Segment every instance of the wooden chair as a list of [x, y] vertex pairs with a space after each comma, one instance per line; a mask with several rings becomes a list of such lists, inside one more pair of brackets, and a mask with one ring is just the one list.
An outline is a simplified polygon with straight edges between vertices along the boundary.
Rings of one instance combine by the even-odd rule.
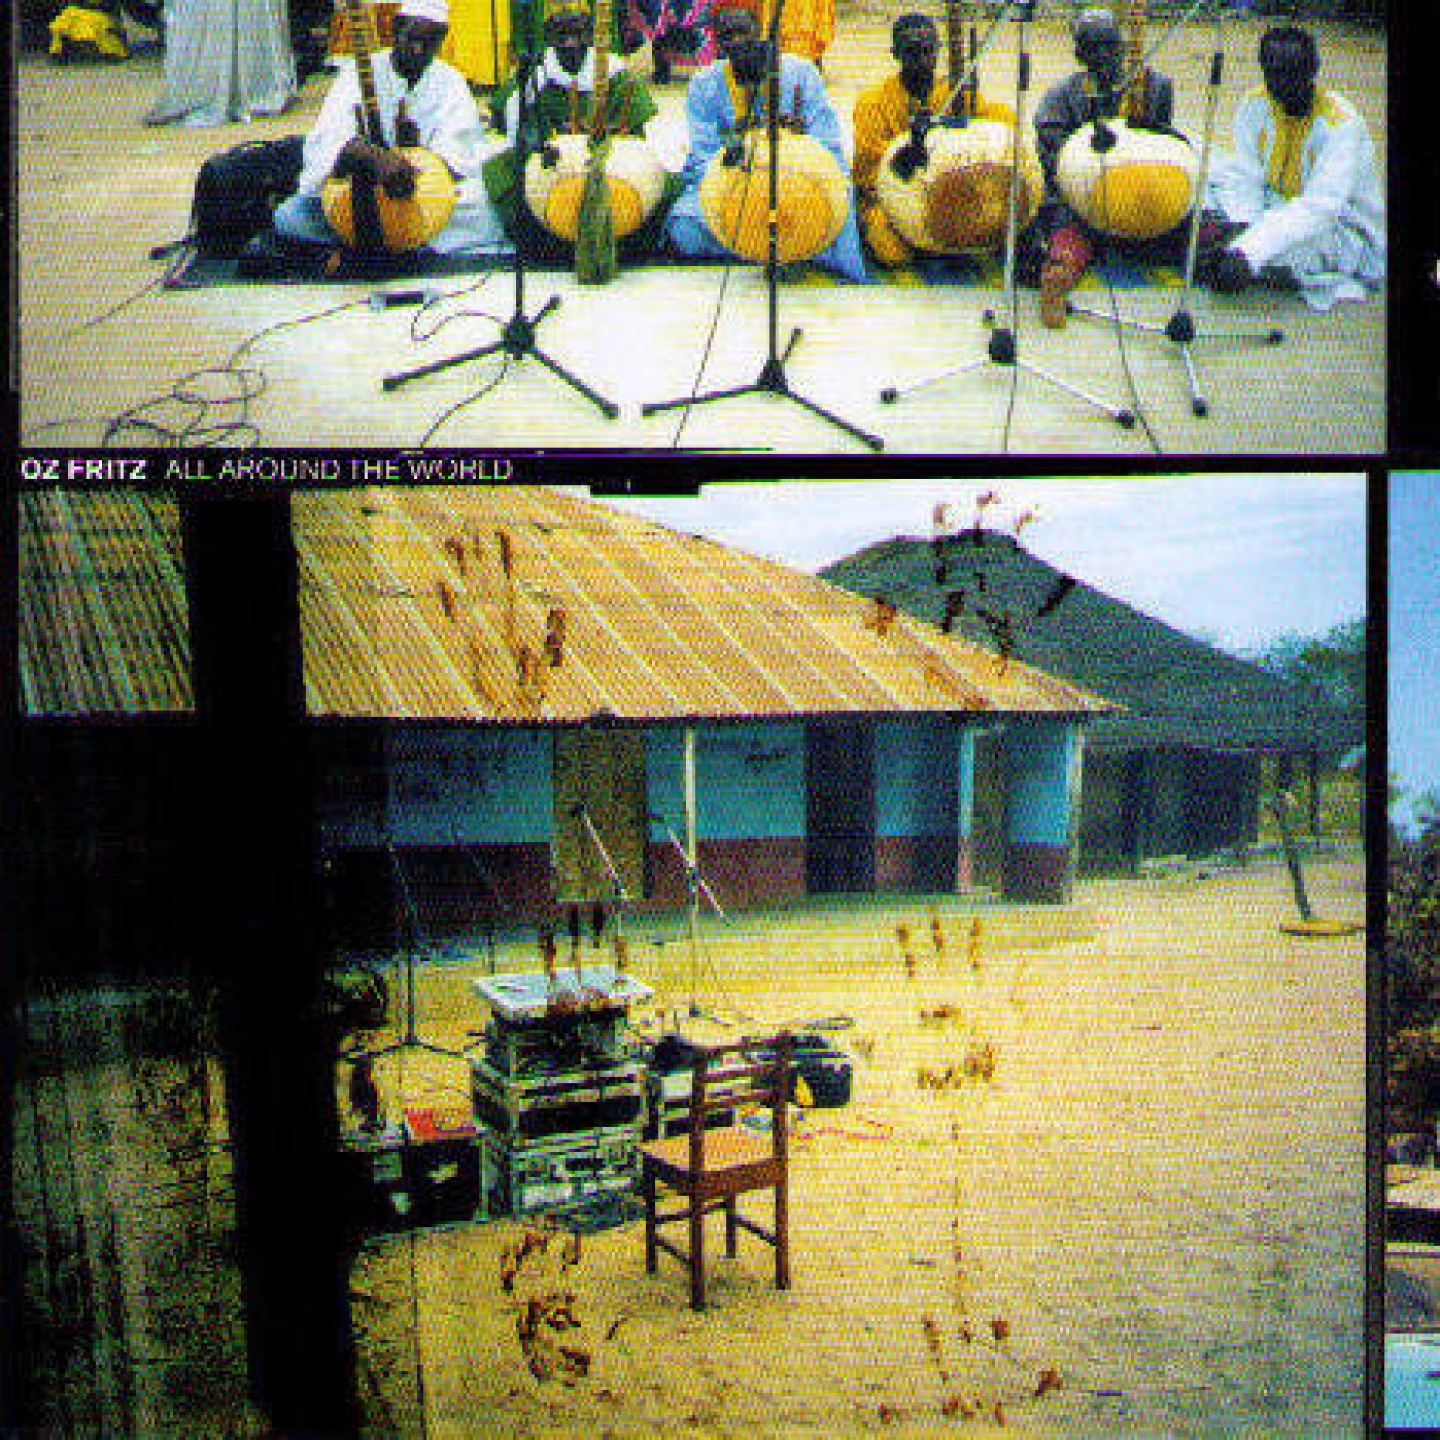
[[[758, 1237], [775, 1248], [775, 1282], [778, 1289], [789, 1289], [787, 1104], [790, 1096], [792, 1037], [784, 1033], [772, 1039], [752, 1040], [698, 1050], [690, 1068], [692, 1084], [688, 1124], [685, 1133], [641, 1145], [642, 1175], [646, 1222], [646, 1272], [655, 1273], [660, 1248], [688, 1265], [691, 1307], [699, 1312], [705, 1306], [704, 1221], [706, 1214], [723, 1209], [726, 1219], [726, 1255], [734, 1258], [740, 1228]], [[738, 1213], [737, 1198], [743, 1193], [766, 1189], [774, 1190], [774, 1228], [769, 1230]], [[755, 1133], [740, 1123], [707, 1128], [706, 1115], [738, 1108], [737, 1120], [753, 1105], [770, 1111], [769, 1134]], [[662, 1213], [657, 1209], [657, 1186], [662, 1183], [688, 1200], [685, 1208]], [[661, 1225], [688, 1221], [689, 1252], [659, 1235]]]

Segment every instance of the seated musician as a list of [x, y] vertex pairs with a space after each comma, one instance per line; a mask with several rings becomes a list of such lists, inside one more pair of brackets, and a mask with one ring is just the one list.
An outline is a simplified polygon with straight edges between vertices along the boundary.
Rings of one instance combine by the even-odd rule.
[[[527, 153], [542, 153], [546, 141], [555, 134], [582, 129], [590, 123], [595, 82], [594, 19], [587, 0], [563, 0], [545, 19], [545, 49], [535, 69], [526, 102]], [[507, 233], [530, 256], [549, 259], [567, 256], [572, 247], [540, 226], [525, 201], [523, 179], [518, 172], [515, 147], [519, 135], [520, 95], [513, 79], [497, 90], [491, 104], [503, 127], [507, 146], [485, 160], [482, 169], [485, 187]], [[657, 115], [657, 106], [644, 82], [611, 57], [606, 87], [606, 129], [610, 133], [642, 137]], [[665, 206], [664, 202], [640, 229], [620, 242], [622, 258], [659, 248]]]
[[[439, 157], [457, 183], [457, 202], [445, 228], [427, 243], [430, 251], [447, 254], [464, 251], [490, 253], [507, 248], [507, 242], [479, 182], [478, 166], [483, 130], [477, 107], [462, 74], [436, 57], [449, 27], [447, 0], [404, 0], [395, 18], [392, 48], [373, 53], [371, 63], [382, 132], [394, 144], [399, 130], [410, 133], [399, 137]], [[296, 193], [278, 207], [272, 222], [281, 241], [333, 249], [341, 240], [327, 220], [320, 197], [323, 186], [330, 177], [367, 175], [396, 200], [415, 194], [415, 171], [401, 154], [363, 139], [358, 132], [357, 113], [362, 101], [355, 61], [345, 60], [305, 141], [303, 166]]]
[[[722, 59], [690, 80], [685, 97], [690, 146], [681, 175], [681, 191], [670, 211], [665, 228], [672, 247], [683, 258], [701, 260], [727, 260], [732, 253], [709, 228], [700, 208], [700, 185], [712, 160], [733, 145], [747, 125], [764, 123], [769, 47], [753, 14], [731, 1], [716, 13], [715, 34]], [[809, 134], [847, 171], [840, 123], [827, 97], [819, 72], [811, 62], [781, 53], [779, 94], [782, 126]], [[814, 257], [816, 263], [860, 284], [869, 280], [852, 204], [838, 238]]]
[[1359, 299], [1384, 278], [1386, 254], [1384, 195], [1373, 144], [1364, 120], [1350, 101], [1316, 81], [1320, 66], [1317, 46], [1309, 32], [1291, 25], [1269, 28], [1260, 41], [1259, 60], [1265, 84], [1242, 100], [1234, 121], [1235, 152], [1216, 159], [1207, 198], [1221, 213], [1226, 228], [1197, 263], [1197, 274], [1220, 291], [1235, 292], [1259, 281], [1298, 286], [1309, 305], [1325, 310], [1340, 299]]
[[[1100, 237], [1069, 206], [1058, 189], [1056, 169], [1063, 145], [1081, 127], [1093, 121], [1117, 117], [1129, 76], [1124, 75], [1122, 35], [1111, 10], [1091, 7], [1080, 14], [1074, 26], [1075, 55], [1083, 68], [1056, 84], [1044, 96], [1036, 112], [1035, 127], [1038, 155], [1046, 183], [1046, 195], [1027, 247], [1031, 252], [1027, 268], [1033, 271], [1038, 259], [1043, 323], [1052, 328], [1064, 328], [1067, 297], [1081, 281], [1096, 252]], [[1172, 80], [1150, 68], [1146, 73], [1143, 114], [1135, 124], [1142, 128], [1169, 131], [1172, 125], [1174, 97]], [[1185, 232], [1183, 227], [1144, 246], [1151, 255], [1178, 258], [1183, 253]]]
[[[910, 12], [899, 17], [892, 28], [892, 54], [899, 63], [898, 70], [859, 94], [854, 111], [854, 158], [852, 174], [862, 234], [871, 257], [884, 267], [900, 267], [913, 259], [914, 249], [896, 229], [880, 204], [876, 182], [883, 157], [895, 138], [914, 129], [919, 118], [922, 137], [926, 122], [922, 117], [939, 117], [951, 98], [951, 86], [935, 77], [940, 38], [934, 22], [924, 15]], [[1014, 114], [1010, 107], [976, 96], [963, 102], [969, 118], [998, 120], [1013, 126]]]

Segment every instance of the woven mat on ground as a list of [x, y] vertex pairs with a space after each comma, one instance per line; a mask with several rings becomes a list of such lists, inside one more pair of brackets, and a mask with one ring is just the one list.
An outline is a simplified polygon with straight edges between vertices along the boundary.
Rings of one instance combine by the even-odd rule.
[[[361, 273], [346, 269], [332, 277], [318, 278], [308, 271], [290, 276], [240, 276], [235, 258], [199, 255], [177, 269], [175, 276], [166, 282], [166, 289], [199, 289], [225, 285], [327, 283], [331, 280], [381, 282], [471, 276], [508, 271], [512, 263], [508, 256], [441, 256], [432, 254], [419, 257], [400, 255], [373, 262]], [[876, 267], [871, 271], [874, 284], [902, 288], [940, 286], [1000, 289], [1003, 279], [1003, 266], [999, 259], [976, 260], [966, 257], [921, 256], [913, 265], [889, 271]], [[1181, 273], [1172, 265], [1138, 263], [1128, 256], [1112, 255], [1092, 266], [1081, 285], [1081, 289], [1172, 287], [1181, 284]], [[788, 267], [784, 274], [785, 284], [825, 287], [849, 287], [850, 282], [810, 264]], [[625, 263], [623, 269], [676, 267], [718, 269], [668, 256], [655, 256]], [[571, 262], [527, 261], [527, 271], [539, 274], [573, 273]]]
[[[921, 255], [910, 265], [891, 270], [872, 267], [872, 277], [877, 284], [903, 288], [951, 286], [999, 289], [1003, 286], [1003, 257], [974, 258]], [[1174, 265], [1139, 262], [1126, 255], [1109, 255], [1092, 266], [1081, 283], [1081, 289], [1104, 289], [1107, 285], [1119, 289], [1179, 285], [1183, 276]], [[797, 283], [813, 285], [843, 285], [847, 283], [831, 273], [807, 266], [794, 277]]]
[[[262, 276], [241, 275], [235, 258], [216, 256], [197, 256], [177, 268], [175, 275], [164, 283], [167, 290], [200, 289], [228, 285], [323, 284], [337, 281], [370, 283], [462, 277], [508, 272], [513, 264], [509, 255], [427, 255], [422, 256], [398, 255], [366, 262], [363, 266], [346, 267], [329, 276], [318, 276], [308, 267], [291, 275], [266, 274]], [[573, 262], [526, 260], [527, 273], [573, 273]], [[666, 257], [627, 262], [623, 268], [650, 268], [681, 263]]]

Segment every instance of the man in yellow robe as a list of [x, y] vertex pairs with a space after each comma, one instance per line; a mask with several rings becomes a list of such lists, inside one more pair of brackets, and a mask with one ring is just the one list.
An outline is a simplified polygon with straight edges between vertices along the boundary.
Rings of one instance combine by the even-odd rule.
[[[863, 238], [872, 257], [881, 265], [894, 269], [913, 260], [914, 249], [897, 231], [878, 200], [877, 179], [884, 154], [897, 137], [911, 130], [922, 111], [933, 117], [943, 111], [951, 95], [951, 86], [935, 77], [940, 41], [935, 23], [923, 14], [911, 13], [898, 17], [892, 28], [892, 51], [899, 69], [860, 94], [853, 115], [854, 147], [852, 175]], [[996, 120], [1013, 125], [1014, 112], [1006, 105], [991, 102], [976, 94], [965, 102], [965, 113], [971, 118]]]
[[[781, 51], [810, 61], [820, 68], [823, 55], [834, 37], [836, 25], [836, 0], [785, 0], [780, 19], [779, 46]], [[740, 6], [754, 15], [759, 25], [762, 36], [769, 36], [776, 0], [739, 0]]]

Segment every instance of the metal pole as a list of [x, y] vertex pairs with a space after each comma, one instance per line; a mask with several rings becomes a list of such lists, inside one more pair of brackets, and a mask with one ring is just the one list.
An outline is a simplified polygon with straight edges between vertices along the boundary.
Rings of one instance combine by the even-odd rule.
[[696, 759], [696, 733], [693, 726], [687, 726], [684, 733], [683, 766], [683, 802], [684, 808], [686, 879], [688, 892], [691, 977], [690, 997], [692, 1013], [697, 1003], [699, 955], [699, 909]]

